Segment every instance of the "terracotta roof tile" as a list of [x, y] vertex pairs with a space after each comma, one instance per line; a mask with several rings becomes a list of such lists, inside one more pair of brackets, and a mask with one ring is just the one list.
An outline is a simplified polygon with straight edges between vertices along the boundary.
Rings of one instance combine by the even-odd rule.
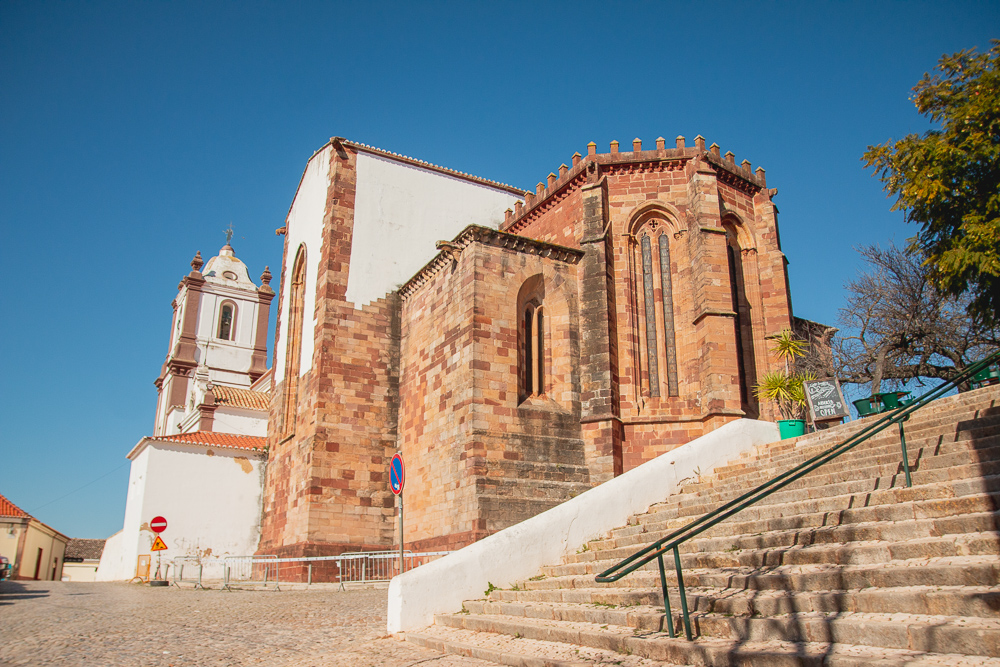
[[11, 502], [4, 496], [0, 495], [0, 516], [8, 517], [31, 518], [29, 514], [25, 512]]
[[90, 559], [101, 559], [106, 539], [83, 539], [75, 538], [69, 540], [65, 549], [65, 559], [75, 558]]
[[211, 446], [216, 446], [237, 449], [262, 451], [266, 445], [266, 438], [263, 437], [204, 431], [164, 436], [153, 437], [149, 439], [166, 442], [173, 442]]
[[213, 390], [217, 405], [245, 408], [255, 410], [268, 411], [270, 407], [270, 393], [253, 391], [248, 389], [219, 385], [214, 385]]

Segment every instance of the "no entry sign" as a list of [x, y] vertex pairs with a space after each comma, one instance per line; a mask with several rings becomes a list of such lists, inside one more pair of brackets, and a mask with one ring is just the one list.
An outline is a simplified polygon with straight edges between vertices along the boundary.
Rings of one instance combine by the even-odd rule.
[[403, 489], [405, 478], [405, 471], [403, 461], [401, 455], [397, 453], [393, 457], [390, 463], [390, 485], [394, 494], [399, 495]]
[[161, 516], [158, 516], [153, 518], [150, 522], [149, 526], [152, 531], [158, 534], [163, 532], [167, 527], [167, 522], [165, 518]]

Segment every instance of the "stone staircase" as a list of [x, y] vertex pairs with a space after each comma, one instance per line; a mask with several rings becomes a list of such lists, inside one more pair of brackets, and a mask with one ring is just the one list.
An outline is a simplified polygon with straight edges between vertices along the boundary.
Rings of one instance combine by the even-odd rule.
[[[849, 667], [865, 665], [1000, 665], [1000, 385], [941, 399], [913, 414], [905, 428], [914, 487], [906, 488], [896, 426], [680, 547], [694, 641], [668, 638], [655, 562], [613, 584], [596, 584], [594, 576], [637, 550], [849, 436], [876, 418], [761, 447], [705, 475], [609, 534], [509, 590], [490, 590], [484, 599], [466, 601], [461, 613], [436, 615], [434, 625], [406, 638], [429, 647], [512, 665], [830, 665]], [[672, 559], [665, 559], [675, 626], [683, 637]]]

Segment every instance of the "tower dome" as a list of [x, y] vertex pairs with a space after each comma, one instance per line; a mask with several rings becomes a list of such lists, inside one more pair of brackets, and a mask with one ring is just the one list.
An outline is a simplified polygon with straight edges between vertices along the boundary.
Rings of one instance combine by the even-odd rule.
[[251, 279], [246, 265], [235, 256], [234, 250], [228, 242], [220, 250], [218, 255], [209, 259], [202, 273], [207, 282], [235, 287], [256, 288], [256, 284]]

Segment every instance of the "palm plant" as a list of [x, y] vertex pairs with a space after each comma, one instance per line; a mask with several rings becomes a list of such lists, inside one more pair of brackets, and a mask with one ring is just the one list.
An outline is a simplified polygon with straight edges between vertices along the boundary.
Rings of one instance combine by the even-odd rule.
[[782, 419], [804, 419], [807, 404], [803, 383], [815, 379], [815, 374], [795, 370], [795, 360], [805, 355], [808, 344], [804, 340], [797, 338], [790, 329], [784, 329], [773, 341], [772, 353], [784, 362], [785, 370], [767, 372], [753, 390], [758, 399], [772, 401], [777, 407]]

